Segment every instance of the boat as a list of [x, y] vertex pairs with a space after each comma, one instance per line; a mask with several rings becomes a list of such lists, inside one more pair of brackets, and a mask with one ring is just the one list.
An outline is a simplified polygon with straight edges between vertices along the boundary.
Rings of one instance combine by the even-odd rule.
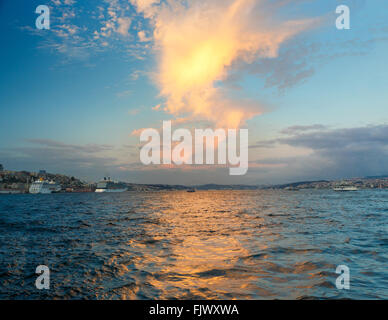
[[289, 186], [290, 187], [286, 187], [285, 190], [290, 191], [299, 191], [299, 189], [295, 187]]
[[109, 177], [107, 179], [105, 176], [103, 181], [102, 179], [99, 183], [98, 181], [97, 187], [95, 191], [97, 193], [120, 192], [124, 192], [128, 190], [127, 186], [123, 183], [111, 181]]
[[359, 189], [357, 187], [353, 186], [343, 185], [339, 185], [341, 186], [337, 186], [332, 189], [335, 191], [358, 191]]
[[192, 193], [196, 192], [196, 190], [194, 189], [188, 189], [187, 192]]
[[32, 183], [29, 189], [29, 193], [34, 194], [48, 194], [55, 193], [61, 191], [61, 186], [54, 181], [49, 181], [43, 180], [42, 178]]

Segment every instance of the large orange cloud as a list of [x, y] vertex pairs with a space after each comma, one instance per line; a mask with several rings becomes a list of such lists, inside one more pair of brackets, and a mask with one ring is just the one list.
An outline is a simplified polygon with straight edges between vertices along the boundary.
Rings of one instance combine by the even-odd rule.
[[273, 7], [265, 0], [233, 0], [189, 1], [170, 0], [164, 5], [155, 0], [132, 0], [139, 12], [150, 18], [154, 28], [155, 49], [158, 55], [158, 68], [154, 79], [159, 87], [161, 96], [166, 98], [165, 110], [176, 116], [184, 114], [194, 118], [209, 120], [219, 127], [237, 128], [248, 119], [263, 112], [259, 103], [251, 103], [230, 99], [219, 84], [227, 78], [228, 74], [233, 68], [233, 63], [242, 60], [248, 63], [259, 58], [269, 58], [276, 57], [281, 44], [294, 35], [312, 26], [313, 20], [282, 21], [273, 19]]

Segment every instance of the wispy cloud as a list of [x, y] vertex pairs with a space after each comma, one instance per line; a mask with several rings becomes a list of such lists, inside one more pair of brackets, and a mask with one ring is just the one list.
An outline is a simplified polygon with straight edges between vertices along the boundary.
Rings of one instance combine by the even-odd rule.
[[327, 126], [319, 124], [316, 124], [312, 125], [297, 125], [289, 127], [286, 128], [281, 131], [282, 134], [292, 135], [295, 134], [308, 131], [312, 131], [323, 130], [327, 128]]
[[28, 142], [35, 144], [41, 145], [47, 147], [65, 150], [72, 151], [78, 151], [88, 153], [95, 153], [105, 151], [113, 150], [115, 148], [111, 145], [93, 144], [82, 145], [78, 145], [68, 144], [62, 142], [49, 139], [27, 139]]
[[122, 174], [122, 168], [137, 168], [137, 160], [136, 146], [129, 146], [127, 145], [120, 147], [104, 144], [88, 144], [84, 145], [74, 144], [69, 144], [59, 141], [48, 139], [27, 139], [28, 145], [22, 147], [4, 148], [0, 151], [0, 156], [3, 162], [8, 168], [16, 170], [28, 170], [35, 171], [40, 169], [44, 169], [54, 173], [58, 172], [90, 179], [97, 180], [106, 175], [111, 175], [112, 177], [124, 179], [128, 177]]
[[97, 0], [93, 3], [95, 6], [90, 7], [90, 3], [78, 2], [74, 0], [52, 0], [49, 6], [51, 7], [51, 24], [50, 29], [43, 33], [37, 33], [33, 28], [24, 28], [34, 34], [42, 36], [42, 42], [39, 48], [46, 48], [51, 49], [61, 54], [66, 58], [65, 62], [82, 60], [86, 61], [97, 54], [107, 50], [115, 48], [115, 50], [128, 51], [128, 54], [139, 55], [139, 46], [133, 44], [129, 42], [133, 38], [130, 33], [131, 25], [132, 27], [131, 7], [128, 1], [120, 0]]

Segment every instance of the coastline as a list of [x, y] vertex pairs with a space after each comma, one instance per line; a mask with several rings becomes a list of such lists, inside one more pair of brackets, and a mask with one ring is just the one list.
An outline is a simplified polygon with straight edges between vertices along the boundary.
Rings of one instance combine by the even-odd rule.
[[[296, 182], [274, 185], [244, 185], [240, 184], [230, 185], [213, 184], [195, 185], [180, 185], [158, 184], [142, 184], [123, 182], [129, 191], [141, 191], [145, 192], [152, 191], [157, 191], [198, 190], [255, 190], [272, 189], [294, 191], [306, 189], [333, 189], [339, 185], [345, 185], [351, 187], [355, 187], [358, 189], [388, 189], [388, 176], [382, 176], [344, 179], [338, 180], [324, 180]], [[28, 190], [32, 182], [38, 179], [51, 180], [61, 185], [61, 191], [58, 193], [76, 193], [95, 192], [97, 184], [97, 182], [86, 182], [72, 176], [68, 176], [61, 174], [39, 173], [24, 171], [0, 171], [0, 194], [14, 194], [29, 193]]]

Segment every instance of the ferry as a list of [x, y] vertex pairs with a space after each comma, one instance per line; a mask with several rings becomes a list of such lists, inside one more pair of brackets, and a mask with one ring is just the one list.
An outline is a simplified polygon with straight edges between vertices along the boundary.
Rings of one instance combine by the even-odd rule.
[[339, 185], [341, 186], [337, 186], [332, 189], [335, 191], [358, 191], [359, 189], [357, 187], [353, 186]]
[[117, 182], [111, 181], [109, 177], [107, 179], [105, 176], [103, 181], [102, 179], [99, 183], [98, 181], [97, 187], [95, 191], [96, 193], [119, 192], [124, 192], [128, 190], [128, 189], [125, 184]]
[[41, 179], [36, 181], [32, 183], [29, 189], [29, 193], [34, 194], [48, 194], [55, 193], [61, 191], [61, 186], [55, 182], [53, 181], [46, 181], [41, 178]]

